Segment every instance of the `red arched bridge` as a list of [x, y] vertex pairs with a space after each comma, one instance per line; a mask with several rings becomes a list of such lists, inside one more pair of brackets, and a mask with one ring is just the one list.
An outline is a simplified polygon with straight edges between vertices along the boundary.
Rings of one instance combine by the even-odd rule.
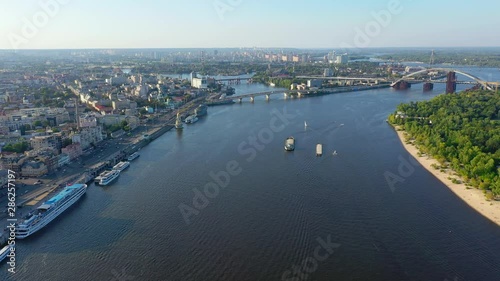
[[[477, 84], [481, 85], [482, 88], [489, 90], [497, 90], [500, 82], [491, 82], [485, 81], [481, 79], [476, 76], [459, 70], [446, 68], [429, 68], [412, 73], [401, 78], [391, 84], [391, 87], [402, 89], [410, 87], [408, 81], [416, 81], [408, 79], [422, 74], [425, 74], [431, 72], [444, 72], [448, 73], [446, 82], [447, 86], [447, 93], [451, 93], [455, 91], [457, 83], [461, 83], [456, 80], [456, 74], [460, 74], [473, 80]], [[426, 80], [422, 81], [418, 80], [418, 82], [425, 82]], [[435, 81], [428, 81], [431, 82], [437, 82]]]

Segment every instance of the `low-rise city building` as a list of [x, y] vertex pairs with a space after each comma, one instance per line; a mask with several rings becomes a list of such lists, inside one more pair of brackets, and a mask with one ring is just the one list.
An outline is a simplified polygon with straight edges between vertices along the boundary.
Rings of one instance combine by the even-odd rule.
[[8, 184], [8, 170], [2, 170], [4, 169], [0, 170], [0, 188], [5, 188]]
[[323, 80], [319, 79], [311, 79], [313, 80], [308, 80], [307, 83], [307, 87], [312, 88], [321, 88], [323, 83]]
[[61, 167], [65, 165], [70, 163], [70, 159], [69, 155], [65, 154], [60, 154], [59, 156], [58, 167]]
[[104, 138], [102, 131], [102, 127], [100, 126], [95, 126], [97, 127], [92, 127], [82, 128], [79, 132], [71, 134], [72, 143], [79, 143], [81, 146], [81, 150], [85, 150], [93, 145], [96, 145], [101, 142]]
[[3, 170], [11, 170], [17, 173], [21, 173], [21, 168], [24, 163], [26, 159], [26, 158], [23, 154], [11, 153], [1, 153], [0, 156], [0, 169]]
[[54, 135], [42, 136], [36, 136], [30, 139], [30, 143], [33, 150], [42, 150], [46, 148], [50, 148], [56, 150], [54, 151], [59, 151], [62, 147], [62, 139], [60, 135], [58, 134], [52, 134]]
[[21, 171], [21, 175], [25, 177], [40, 177], [48, 173], [48, 169], [46, 165], [44, 163], [35, 161], [27, 161], [22, 167]]
[[69, 156], [70, 160], [71, 161], [79, 157], [83, 154], [82, 148], [80, 143], [73, 143], [73, 144], [66, 146], [67, 147], [61, 149], [61, 152]]
[[208, 82], [206, 78], [193, 78], [191, 82], [191, 86], [194, 88], [200, 89], [204, 89], [208, 88]]
[[33, 159], [37, 160], [36, 161], [44, 163], [47, 168], [47, 170], [49, 174], [55, 172], [58, 167], [59, 160], [59, 156], [49, 152], [44, 152]]

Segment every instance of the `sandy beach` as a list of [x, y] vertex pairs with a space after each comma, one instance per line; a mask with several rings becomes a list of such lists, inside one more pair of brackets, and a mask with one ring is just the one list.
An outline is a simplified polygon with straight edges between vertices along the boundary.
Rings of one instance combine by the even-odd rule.
[[449, 188], [454, 193], [471, 207], [484, 216], [500, 226], [500, 201], [487, 201], [482, 191], [474, 188], [468, 189], [464, 183], [457, 184], [452, 182], [453, 181], [447, 178], [454, 178], [464, 182], [459, 176], [454, 175], [454, 173], [450, 168], [443, 172], [431, 166], [435, 164], [439, 166], [441, 165], [438, 161], [425, 155], [421, 157], [418, 156], [419, 150], [413, 143], [406, 143], [406, 132], [396, 130], [396, 131], [401, 142], [407, 151], [425, 168]]

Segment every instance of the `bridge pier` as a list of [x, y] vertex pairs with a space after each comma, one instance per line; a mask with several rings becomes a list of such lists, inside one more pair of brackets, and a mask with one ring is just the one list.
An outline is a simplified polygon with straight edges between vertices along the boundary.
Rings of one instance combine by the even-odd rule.
[[411, 88], [411, 84], [406, 81], [402, 80], [393, 85], [393, 88], [397, 90], [405, 90]]
[[447, 76], [446, 89], [446, 93], [448, 94], [457, 92], [456, 91], [456, 84], [457, 86], [456, 79], [456, 74], [454, 71], [450, 71]]
[[266, 100], [269, 101], [270, 99], [270, 94], [266, 94]]
[[239, 103], [242, 103], [242, 98], [237, 99], [239, 100]]
[[287, 99], [288, 98], [288, 94], [286, 93], [284, 93], [284, 99]]
[[254, 103], [254, 96], [251, 96], [250, 98], [250, 102], [253, 103]]
[[424, 92], [433, 90], [434, 84], [429, 82], [425, 83], [424, 82], [423, 89]]

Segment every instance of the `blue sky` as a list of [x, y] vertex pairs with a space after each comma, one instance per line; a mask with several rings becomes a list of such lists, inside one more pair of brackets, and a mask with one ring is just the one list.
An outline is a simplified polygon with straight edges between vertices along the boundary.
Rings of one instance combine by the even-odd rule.
[[[0, 16], [1, 20], [0, 31], [0, 49], [87, 48], [132, 48], [273, 47], [322, 48], [353, 47], [437, 47], [460, 46], [500, 46], [500, 18], [494, 12], [500, 10], [500, 1], [478, 0], [465, 5], [461, 1], [399, 0], [310, 0], [306, 1], [288, 0], [123, 0], [34, 0], [12, 1], [3, 0]], [[52, 9], [44, 9], [40, 3], [49, 3]], [[383, 15], [378, 20], [376, 14]]]

